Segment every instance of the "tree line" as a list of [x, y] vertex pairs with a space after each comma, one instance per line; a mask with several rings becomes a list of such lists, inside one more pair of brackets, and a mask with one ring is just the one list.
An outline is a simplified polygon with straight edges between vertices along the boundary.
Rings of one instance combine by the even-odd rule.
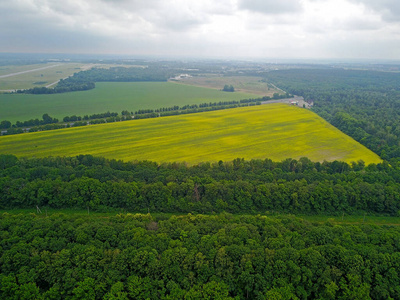
[[60, 121], [55, 118], [51, 118], [47, 113], [43, 115], [42, 120], [37, 119], [33, 119], [26, 121], [17, 121], [15, 125], [6, 120], [0, 122], [0, 129], [7, 129], [1, 135], [7, 135], [18, 134], [27, 132], [21, 128], [30, 127], [28, 132], [34, 132], [46, 130], [51, 130], [95, 124], [116, 122], [137, 119], [152, 118], [184, 114], [204, 112], [239, 107], [243, 106], [260, 105], [262, 101], [285, 98], [287, 95], [274, 94], [272, 98], [268, 96], [257, 98], [252, 98], [239, 100], [202, 103], [198, 105], [197, 104], [180, 106], [165, 107], [157, 109], [141, 109], [134, 112], [123, 110], [120, 117], [117, 112], [112, 112], [98, 113], [90, 115], [79, 116], [75, 115], [67, 116], [63, 117], [63, 122], [68, 124], [55, 124]]
[[111, 207], [143, 212], [190, 212], [209, 213], [226, 211], [233, 213], [248, 213], [272, 211], [313, 214], [333, 214], [369, 212], [373, 214], [400, 215], [400, 172], [397, 166], [390, 166], [386, 162], [377, 165], [373, 164], [367, 166], [361, 161], [349, 164], [342, 162], [311, 162], [308, 158], [294, 159], [287, 159], [281, 162], [274, 162], [268, 159], [247, 161], [239, 158], [231, 162], [205, 163], [194, 166], [187, 166], [183, 163], [158, 164], [146, 161], [140, 162], [125, 162], [84, 155], [67, 158], [43, 158], [19, 159], [12, 155], [0, 155], [0, 208], [50, 207], [55, 208], [87, 208], [101, 210]]

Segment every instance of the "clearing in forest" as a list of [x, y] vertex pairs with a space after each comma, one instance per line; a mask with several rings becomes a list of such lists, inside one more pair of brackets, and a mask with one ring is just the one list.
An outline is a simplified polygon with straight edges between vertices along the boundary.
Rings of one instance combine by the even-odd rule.
[[185, 162], [193, 164], [205, 161], [229, 161], [239, 157], [247, 159], [260, 158], [269, 158], [275, 161], [291, 158], [307, 157], [314, 161], [326, 161], [340, 160], [348, 162], [362, 160], [368, 164], [382, 162], [377, 155], [337, 129], [309, 110], [283, 104], [270, 104], [185, 115], [94, 125], [58, 130], [39, 132], [0, 137], [0, 152], [29, 157], [62, 156], [73, 156], [81, 154], [89, 154], [127, 161], [138, 160], [149, 160], [159, 162]]

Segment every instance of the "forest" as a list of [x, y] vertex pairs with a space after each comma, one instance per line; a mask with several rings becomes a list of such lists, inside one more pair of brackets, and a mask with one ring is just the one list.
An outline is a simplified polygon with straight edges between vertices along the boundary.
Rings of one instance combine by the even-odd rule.
[[291, 216], [268, 217], [259, 215], [251, 216], [224, 213], [217, 215], [191, 215], [175, 216], [143, 214], [118, 214], [114, 216], [95, 216], [80, 214], [53, 214], [49, 216], [32, 214], [14, 214], [2, 213], [0, 217], [0, 298], [6, 299], [226, 299], [400, 299], [400, 227], [364, 225], [336, 225], [330, 222], [313, 223]]
[[171, 163], [159, 164], [148, 161], [126, 162], [84, 155], [74, 157], [18, 158], [12, 155], [0, 155], [0, 209], [45, 207], [58, 208], [77, 208], [103, 211], [109, 208], [120, 208], [132, 212], [154, 212], [207, 213], [223, 212], [238, 213], [258, 213], [267, 212], [319, 214], [365, 213], [400, 216], [400, 172], [398, 166], [392, 166], [387, 163], [365, 165], [362, 161], [349, 164], [337, 161], [320, 163], [304, 158], [298, 160], [288, 159], [281, 162], [274, 162], [268, 159], [247, 161], [239, 158], [231, 162], [205, 163], [188, 167], [185, 163]]

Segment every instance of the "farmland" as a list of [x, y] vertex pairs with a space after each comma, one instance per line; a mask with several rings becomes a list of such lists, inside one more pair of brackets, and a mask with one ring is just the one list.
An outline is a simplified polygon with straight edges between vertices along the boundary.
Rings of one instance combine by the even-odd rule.
[[362, 160], [368, 163], [377, 163], [381, 161], [377, 155], [341, 132], [310, 111], [296, 107], [280, 104], [266, 105], [241, 108], [197, 114], [96, 125], [85, 127], [1, 137], [0, 153], [10, 153], [20, 156], [36, 157], [55, 156], [72, 156], [80, 154], [89, 154], [128, 161], [135, 160], [150, 160], [160, 162], [184, 161], [190, 164], [206, 161], [233, 160], [238, 157], [249, 158], [268, 158], [278, 161], [288, 158], [307, 157], [314, 161], [333, 160], [342, 160], [348, 162]]
[[0, 120], [8, 120], [12, 122], [21, 121], [36, 118], [40, 118], [45, 113], [60, 119], [68, 115], [81, 115], [113, 111], [120, 112], [124, 110], [134, 111], [140, 109], [156, 109], [162, 107], [168, 107], [176, 105], [182, 106], [188, 104], [198, 104], [206, 102], [212, 102], [238, 100], [248, 98], [257, 98], [257, 95], [248, 93], [228, 93], [212, 89], [178, 84], [170, 82], [149, 82], [115, 83], [102, 82], [96, 84], [96, 88], [90, 91], [45, 95], [15, 94], [0, 94], [0, 103], [2, 108], [0, 111]]
[[251, 93], [256, 94], [262, 96], [271, 96], [275, 93], [282, 93], [282, 91], [264, 81], [263, 81], [261, 77], [243, 76], [227, 76], [229, 77], [221, 76], [201, 76], [199, 77], [195, 77], [185, 78], [178, 81], [179, 83], [210, 88], [217, 89], [221, 90], [224, 85], [231, 85], [235, 87], [235, 91], [247, 93]]

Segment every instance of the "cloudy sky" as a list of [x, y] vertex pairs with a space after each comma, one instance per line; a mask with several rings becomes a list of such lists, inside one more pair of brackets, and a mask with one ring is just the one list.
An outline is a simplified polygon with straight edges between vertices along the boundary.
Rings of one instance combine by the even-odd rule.
[[347, 58], [372, 59], [400, 59], [400, 0], [394, 0], [61, 0], [0, 0], [0, 52], [75, 53], [90, 53], [200, 57], [250, 58], [294, 58], [341, 59]]

